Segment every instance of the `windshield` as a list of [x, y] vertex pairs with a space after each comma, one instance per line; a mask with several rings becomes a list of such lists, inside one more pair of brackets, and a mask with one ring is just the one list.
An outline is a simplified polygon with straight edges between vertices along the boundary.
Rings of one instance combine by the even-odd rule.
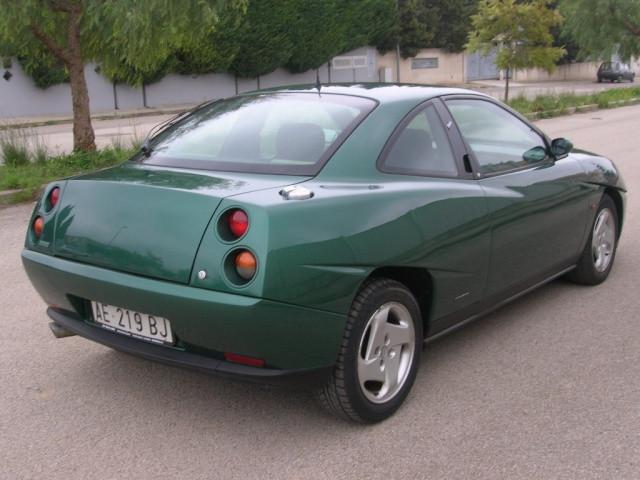
[[156, 165], [226, 171], [302, 175], [315, 175], [342, 142], [358, 124], [376, 105], [373, 100], [352, 96], [310, 93], [268, 93], [233, 98], [213, 103], [196, 110], [153, 138], [150, 143], [150, 154], [138, 156], [141, 162]]

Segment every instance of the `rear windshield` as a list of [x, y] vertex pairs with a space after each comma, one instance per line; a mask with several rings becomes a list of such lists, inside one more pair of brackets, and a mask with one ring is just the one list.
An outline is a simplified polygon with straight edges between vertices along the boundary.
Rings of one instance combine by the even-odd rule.
[[198, 109], [157, 135], [150, 141], [151, 152], [148, 156], [140, 155], [140, 161], [150, 164], [175, 167], [228, 171], [299, 175], [315, 175], [335, 150], [357, 125], [377, 105], [373, 100], [353, 96], [311, 93], [273, 93], [237, 97], [216, 102]]

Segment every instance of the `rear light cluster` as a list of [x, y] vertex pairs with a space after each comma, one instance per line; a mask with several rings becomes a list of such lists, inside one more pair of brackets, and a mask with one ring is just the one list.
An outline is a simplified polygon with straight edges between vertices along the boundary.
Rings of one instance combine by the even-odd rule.
[[[44, 201], [44, 209], [47, 213], [54, 209], [59, 202], [60, 198], [60, 188], [56, 186], [50, 190]], [[43, 216], [38, 216], [33, 220], [32, 227], [33, 233], [36, 239], [38, 239], [41, 237], [44, 230], [45, 222]]]
[[[231, 251], [227, 256], [225, 262], [225, 272], [229, 280], [236, 285], [242, 286], [247, 283], [255, 276], [257, 269], [257, 259], [254, 253], [245, 248], [238, 248]], [[217, 229], [219, 238], [227, 243], [233, 243], [244, 237], [250, 228], [250, 221], [246, 212], [239, 208], [232, 208], [223, 213], [218, 222]]]
[[53, 209], [58, 204], [60, 196], [60, 188], [58, 187], [54, 187], [50, 192], [47, 199], [47, 209], [48, 211]]
[[44, 219], [40, 216], [39, 216], [34, 219], [33, 226], [33, 233], [38, 240], [41, 236], [43, 232], [44, 228]]

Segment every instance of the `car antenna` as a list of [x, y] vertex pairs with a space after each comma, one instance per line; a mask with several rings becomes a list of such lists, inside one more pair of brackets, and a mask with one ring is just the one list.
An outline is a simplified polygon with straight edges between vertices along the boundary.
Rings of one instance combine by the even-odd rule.
[[319, 70], [316, 70], [316, 83], [315, 87], [318, 91], [319, 96], [320, 95], [321, 89], [321, 83], [319, 75]]

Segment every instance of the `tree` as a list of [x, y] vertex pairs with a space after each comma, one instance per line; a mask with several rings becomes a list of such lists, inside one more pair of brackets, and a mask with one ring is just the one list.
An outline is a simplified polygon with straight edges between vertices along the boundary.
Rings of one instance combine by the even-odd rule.
[[434, 6], [437, 17], [432, 47], [441, 48], [450, 52], [460, 52], [464, 50], [470, 28], [469, 19], [475, 12], [478, 4], [478, 0], [432, 0], [430, 3]]
[[615, 54], [619, 55], [623, 60], [627, 61], [634, 57], [640, 57], [640, 2], [636, 0], [562, 0], [559, 5], [565, 19], [564, 31], [572, 37], [578, 45], [582, 53], [595, 58], [609, 59]]
[[249, 4], [246, 14], [239, 28], [233, 33], [235, 43], [239, 45], [238, 51], [230, 67], [231, 72], [241, 77], [252, 78], [266, 74], [287, 63], [291, 57], [293, 47], [289, 31], [295, 16], [295, 5], [294, 0], [251, 0]]
[[497, 48], [496, 66], [506, 72], [505, 91], [505, 101], [509, 101], [509, 79], [511, 72], [517, 69], [536, 67], [551, 71], [555, 68], [555, 64], [565, 53], [564, 48], [552, 46], [554, 39], [550, 29], [562, 23], [562, 17], [557, 10], [549, 9], [549, 0], [533, 0], [519, 3], [515, 0], [482, 0], [479, 4], [478, 12], [472, 16], [472, 26], [467, 47], [470, 51], [478, 51], [486, 55]]
[[73, 128], [75, 150], [95, 150], [95, 138], [91, 123], [88, 91], [84, 72], [85, 64], [90, 61], [97, 61], [106, 75], [114, 78], [121, 76], [131, 83], [142, 83], [146, 77], [156, 73], [178, 51], [186, 45], [197, 44], [215, 30], [221, 10], [230, 5], [237, 10], [243, 9], [245, 0], [149, 0], [133, 2], [129, 0], [0, 0], [0, 56], [21, 56], [43, 60], [52, 65], [57, 63], [63, 65], [69, 76], [74, 119]]
[[397, 11], [394, 16], [395, 18], [394, 27], [388, 31], [386, 35], [381, 38], [376, 46], [382, 51], [387, 51], [394, 50], [399, 43], [401, 56], [405, 58], [416, 56], [420, 49], [430, 47], [434, 38], [437, 21], [436, 10], [424, 0], [398, 0], [398, 6]]

